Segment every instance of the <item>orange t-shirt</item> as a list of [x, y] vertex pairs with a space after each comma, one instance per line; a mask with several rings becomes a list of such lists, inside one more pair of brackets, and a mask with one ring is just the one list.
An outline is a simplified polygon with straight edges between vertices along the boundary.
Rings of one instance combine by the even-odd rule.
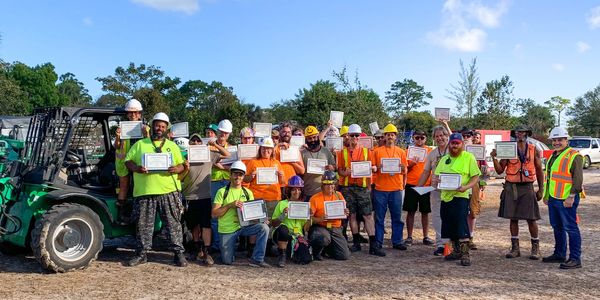
[[[256, 177], [250, 183], [249, 188], [252, 192], [255, 199], [263, 199], [266, 201], [277, 201], [281, 200], [281, 186], [279, 182], [275, 184], [256, 184]], [[247, 162], [247, 174], [251, 174], [258, 168], [267, 167], [271, 167], [275, 168], [280, 171], [284, 170], [278, 160], [270, 159], [260, 158], [262, 159], [253, 159]]]
[[[417, 185], [420, 178], [424, 170], [425, 163], [424, 161], [422, 162], [416, 162], [416, 164], [411, 168], [410, 169], [407, 174], [407, 184], [409, 184], [415, 186]], [[425, 146], [423, 147], [426, 148], [427, 154], [431, 151], [431, 147]], [[431, 175], [428, 180], [425, 185], [425, 186], [429, 186], [430, 185]]]
[[[296, 174], [295, 168], [293, 167], [292, 163], [288, 162], [282, 163], [281, 161], [280, 164], [282, 166], [282, 170], [284, 174], [284, 183], [280, 185], [285, 188], [289, 179]], [[274, 150], [275, 154], [275, 158], [278, 162], [280, 159], [280, 153], [281, 149], [279, 145], [277, 145]], [[298, 163], [303, 164], [302, 158], [298, 162]], [[299, 154], [299, 158], [301, 158], [301, 157]]]
[[[311, 197], [309, 201], [310, 203], [311, 214], [315, 217], [321, 217], [325, 215], [324, 202], [327, 201], [345, 200], [343, 196], [340, 192], [334, 191], [335, 194], [330, 196], [325, 196], [322, 191]], [[338, 219], [334, 220], [326, 220], [318, 224], [328, 228], [337, 228], [341, 227], [342, 223], [342, 219]]]
[[[347, 148], [346, 147], [343, 149], [348, 149], [348, 165], [347, 169], [350, 170], [351, 162], [366, 161], [372, 161], [372, 153], [367, 148], [367, 156], [365, 160], [364, 147], [359, 146], [353, 149]], [[351, 178], [351, 176], [344, 177], [340, 175], [339, 178], [339, 185], [344, 186], [354, 185], [363, 187], [363, 178]], [[344, 159], [344, 150], [337, 152], [337, 169], [347, 168]], [[366, 187], [369, 188], [371, 184], [371, 178], [366, 178]], [[348, 184], [346, 184], [346, 179], [348, 180]]]
[[[393, 174], [385, 173], [381, 173], [380, 166], [382, 158], [399, 158], [402, 165], [406, 166], [407, 162], [406, 151], [396, 146], [390, 147], [383, 146], [375, 149], [373, 155], [372, 163], [378, 167], [377, 174], [375, 182], [375, 189], [379, 191], [391, 192], [392, 191], [404, 190], [404, 182], [403, 173]], [[406, 172], [406, 168], [404, 168], [404, 172]]]

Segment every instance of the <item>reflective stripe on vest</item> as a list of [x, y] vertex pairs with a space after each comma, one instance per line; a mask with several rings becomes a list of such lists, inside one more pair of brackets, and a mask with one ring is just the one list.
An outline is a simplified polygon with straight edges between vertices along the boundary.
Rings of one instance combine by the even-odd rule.
[[546, 185], [544, 198], [547, 199], [550, 197], [563, 200], [569, 196], [572, 185], [572, 175], [570, 171], [573, 162], [575, 158], [579, 153], [575, 150], [570, 148], [566, 149], [552, 162], [552, 167], [549, 159], [546, 167], [547, 175]]
[[[348, 154], [348, 149], [344, 148], [342, 154], [343, 152], [344, 166], [347, 170], [348, 168], [349, 170], [350, 166]], [[368, 152], [367, 148], [362, 147], [363, 151], [364, 159], [366, 162], [368, 158]], [[348, 186], [349, 176], [344, 177], [344, 186]], [[367, 187], [367, 182], [366, 177], [363, 177], [363, 182], [362, 187]]]
[[[536, 149], [534, 144], [528, 144], [527, 149], [526, 162], [522, 164], [519, 158], [515, 159], [509, 159], [506, 170], [506, 181], [513, 183], [518, 183], [533, 182], [536, 180], [535, 157], [535, 151]], [[525, 176], [524, 172], [526, 169], [530, 176]]]

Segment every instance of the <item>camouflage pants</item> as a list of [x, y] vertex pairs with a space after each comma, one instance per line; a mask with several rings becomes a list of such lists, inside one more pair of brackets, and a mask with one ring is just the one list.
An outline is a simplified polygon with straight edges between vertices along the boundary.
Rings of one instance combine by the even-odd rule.
[[133, 217], [137, 224], [136, 233], [137, 244], [136, 251], [141, 252], [151, 250], [154, 227], [157, 211], [164, 225], [169, 241], [169, 249], [174, 252], [184, 252], [181, 222], [181, 218], [183, 207], [179, 199], [178, 192], [173, 192], [162, 195], [149, 195], [135, 198], [133, 212]]

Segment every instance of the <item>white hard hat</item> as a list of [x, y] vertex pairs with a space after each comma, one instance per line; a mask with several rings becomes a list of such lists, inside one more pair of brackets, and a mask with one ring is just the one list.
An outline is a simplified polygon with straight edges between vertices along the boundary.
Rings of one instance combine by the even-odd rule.
[[227, 133], [231, 133], [233, 129], [232, 123], [229, 120], [225, 119], [221, 121], [220, 121], [218, 125], [218, 130]]
[[163, 121], [169, 124], [170, 124], [169, 118], [168, 115], [162, 112], [159, 112], [154, 115], [152, 119], [152, 124], [155, 121]]
[[141, 111], [143, 110], [142, 105], [139, 100], [134, 99], [130, 99], [125, 105], [124, 110], [128, 112], [134, 112]]
[[552, 129], [549, 136], [549, 139], [560, 138], [567, 138], [569, 137], [568, 133], [566, 129], [561, 127], [556, 127]]
[[178, 137], [180, 138], [176, 138], [172, 141], [174, 142], [178, 145], [181, 150], [188, 150], [189, 146], [189, 139], [188, 139], [184, 137]]
[[272, 148], [274, 148], [274, 143], [272, 139], [273, 138], [267, 137], [265, 138], [263, 138], [261, 143], [260, 144], [261, 147]]
[[235, 170], [243, 171], [244, 175], [246, 172], [246, 165], [241, 161], [236, 161], [231, 165], [230, 170], [232, 173]]
[[349, 126], [348, 130], [348, 134], [358, 134], [362, 133], [361, 127], [357, 124], [353, 124]]

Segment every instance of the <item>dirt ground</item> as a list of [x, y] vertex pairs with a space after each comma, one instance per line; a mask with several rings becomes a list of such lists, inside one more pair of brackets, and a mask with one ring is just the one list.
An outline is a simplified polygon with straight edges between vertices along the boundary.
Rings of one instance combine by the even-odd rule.
[[[363, 253], [354, 253], [349, 261], [327, 260], [304, 266], [290, 264], [284, 269], [259, 269], [248, 267], [245, 259], [239, 258], [234, 266], [216, 265], [212, 267], [205, 267], [192, 263], [188, 268], [178, 268], [172, 265], [172, 256], [167, 253], [152, 253], [149, 258], [151, 262], [134, 268], [123, 267], [122, 263], [132, 255], [131, 251], [122, 249], [102, 252], [97, 260], [86, 270], [62, 274], [46, 274], [32, 257], [24, 255], [12, 256], [0, 255], [0, 299], [66, 299], [97, 298], [112, 299], [225, 298], [229, 299], [246, 298], [252, 299], [309, 297], [313, 299], [339, 298], [344, 299], [384, 298], [389, 299], [423, 298], [440, 299], [468, 298], [475, 299], [487, 298], [502, 299], [559, 298], [591, 299], [600, 297], [600, 291], [597, 287], [600, 280], [600, 248], [592, 243], [600, 238], [600, 172], [597, 165], [585, 171], [585, 185], [588, 196], [579, 206], [580, 226], [583, 242], [583, 269], [560, 270], [557, 264], [546, 264], [528, 259], [527, 255], [514, 259], [507, 259], [503, 257], [510, 245], [508, 221], [497, 217], [498, 197], [502, 180], [491, 180], [482, 215], [478, 220], [475, 240], [480, 249], [472, 252], [472, 267], [463, 267], [432, 255], [434, 248], [420, 243], [422, 237], [420, 228], [415, 230], [415, 244], [406, 251], [391, 250], [389, 243], [389, 227], [386, 242], [387, 257], [381, 258], [368, 255], [363, 246]], [[542, 219], [539, 223], [542, 255], [550, 255], [553, 249], [553, 238], [546, 207], [541, 203]], [[526, 223], [521, 224], [522, 254], [528, 254], [530, 245]], [[267, 262], [274, 263], [274, 258], [267, 258]]]

